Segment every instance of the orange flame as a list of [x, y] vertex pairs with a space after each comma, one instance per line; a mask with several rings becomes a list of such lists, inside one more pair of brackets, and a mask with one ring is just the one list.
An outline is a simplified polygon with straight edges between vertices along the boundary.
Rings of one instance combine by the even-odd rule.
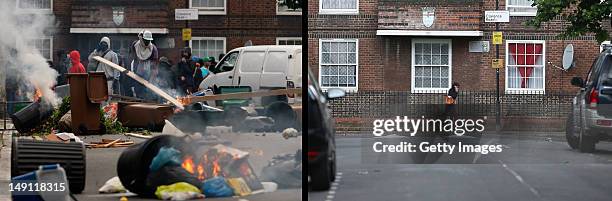
[[218, 163], [218, 160], [215, 160], [215, 162], [214, 160], [212, 164], [213, 168], [213, 176], [219, 176], [220, 171], [221, 173], [221, 168]]
[[37, 86], [35, 89], [35, 92], [33, 96], [33, 101], [36, 102], [40, 100], [40, 97], [42, 97], [42, 92]]
[[183, 97], [179, 97], [177, 96], [176, 98], [178, 102], [182, 104], [183, 105], [187, 105], [191, 102], [191, 98], [188, 96]]
[[192, 156], [186, 156], [183, 161], [183, 162], [181, 166], [187, 171], [192, 174], [194, 174], [194, 164]]
[[202, 163], [198, 164], [197, 169], [198, 176], [196, 177], [200, 180], [204, 180], [205, 178], [205, 172], [202, 164], [200, 164]]

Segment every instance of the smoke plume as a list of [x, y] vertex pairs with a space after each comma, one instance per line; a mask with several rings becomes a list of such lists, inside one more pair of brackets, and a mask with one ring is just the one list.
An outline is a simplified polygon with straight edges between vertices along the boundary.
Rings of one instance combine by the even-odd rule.
[[59, 104], [59, 99], [51, 88], [55, 85], [58, 74], [54, 69], [50, 68], [46, 58], [36, 49], [33, 40], [45, 38], [45, 30], [50, 36], [54, 30], [54, 17], [49, 14], [39, 14], [20, 8], [27, 8], [32, 6], [24, 5], [24, 1], [19, 1], [21, 5], [17, 6], [14, 0], [2, 0], [0, 3], [0, 24], [2, 27], [0, 30], [0, 69], [6, 76], [17, 80], [17, 84], [28, 93], [28, 97], [31, 97], [36, 88], [40, 89], [42, 96], [42, 101], [54, 105]]

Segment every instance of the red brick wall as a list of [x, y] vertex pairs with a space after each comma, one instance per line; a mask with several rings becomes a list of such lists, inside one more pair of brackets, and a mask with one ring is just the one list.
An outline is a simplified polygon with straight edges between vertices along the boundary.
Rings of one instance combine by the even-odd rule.
[[[469, 53], [469, 41], [484, 40], [490, 41], [492, 32], [495, 28], [494, 23], [484, 23], [484, 10], [495, 10], [495, 0], [472, 1], [468, 0], [463, 3], [452, 3], [404, 1], [362, 0], [359, 5], [359, 13], [355, 15], [319, 15], [319, 1], [309, 1], [308, 31], [309, 37], [309, 54], [308, 65], [316, 74], [318, 70], [318, 41], [322, 38], [359, 38], [359, 91], [383, 90], [388, 91], [410, 91], [411, 37], [376, 36], [376, 30], [385, 29], [416, 30], [482, 30], [484, 35], [480, 37], [438, 37], [440, 38], [453, 38], [452, 50], [453, 54], [453, 80], [461, 83], [464, 90], [496, 90], [495, 70], [491, 68], [491, 60], [495, 58], [495, 46], [491, 44], [490, 53]], [[548, 23], [544, 23], [540, 29], [526, 26], [525, 22], [534, 17], [511, 16], [510, 23], [500, 23], [500, 29], [504, 34], [504, 40], [546, 40], [546, 60], [560, 66], [564, 47], [571, 43], [575, 48], [576, 67], [565, 72], [546, 63], [546, 93], [552, 93], [561, 91], [572, 92], [578, 89], [568, 84], [572, 76], [584, 76], [599, 51], [598, 43], [590, 35], [573, 38], [562, 41], [556, 37], [567, 24], [560, 17]], [[422, 24], [422, 6], [435, 7], [436, 20], [431, 28], [425, 28]], [[505, 69], [500, 69], [500, 87], [503, 94], [505, 87]], [[505, 45], [500, 45], [500, 58], [505, 59]], [[505, 0], [500, 0], [500, 10], [505, 10]]]
[[[481, 3], [477, 2], [473, 2], [461, 4], [429, 5], [432, 4], [427, 2], [421, 3], [416, 3], [405, 1], [400, 1], [390, 2], [387, 1], [379, 3], [378, 12], [378, 29], [421, 30], [478, 30], [483, 17], [483, 13], [481, 10]], [[423, 25], [423, 7], [431, 7], [435, 8], [435, 19], [433, 24], [430, 28]]]
[[[175, 38], [175, 48], [160, 50], [160, 53], [175, 61], [179, 60], [179, 51], [186, 44], [182, 39], [181, 29], [186, 27], [185, 21], [174, 21], [174, 9], [187, 7], [189, 0], [110, 0], [104, 1], [72, 0], [54, 0], [54, 13], [59, 24], [54, 37], [54, 51], [61, 49], [74, 49], [77, 45], [73, 40], [75, 35], [69, 33], [69, 27], [90, 27], [94, 28], [107, 27], [116, 27], [112, 20], [112, 6], [125, 6], [125, 21], [120, 27], [132, 28], [149, 27], [168, 28], [169, 32], [167, 36]], [[193, 37], [226, 37], [226, 50], [242, 47], [246, 41], [251, 40], [254, 45], [275, 45], [277, 37], [302, 37], [302, 23], [301, 16], [277, 15], [275, 1], [271, 0], [227, 0], [227, 15], [199, 15], [199, 20], [189, 22]]]

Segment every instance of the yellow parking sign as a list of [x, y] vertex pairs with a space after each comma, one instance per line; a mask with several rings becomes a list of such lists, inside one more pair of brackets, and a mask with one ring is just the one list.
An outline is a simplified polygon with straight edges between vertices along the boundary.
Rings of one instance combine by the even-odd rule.
[[492, 62], [492, 68], [496, 69], [500, 69], [503, 68], [504, 64], [503, 59], [493, 59]]
[[492, 44], [497, 45], [502, 44], [503, 36], [502, 37], [502, 32], [493, 32], [493, 35]]
[[182, 35], [183, 41], [186, 41], [191, 40], [192, 36], [192, 29], [190, 28], [183, 28], [182, 31]]

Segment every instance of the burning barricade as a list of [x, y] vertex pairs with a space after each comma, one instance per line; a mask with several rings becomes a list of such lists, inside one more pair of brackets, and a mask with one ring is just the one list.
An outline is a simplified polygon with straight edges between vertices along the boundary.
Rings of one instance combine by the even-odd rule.
[[[185, 138], [167, 135], [160, 135], [152, 138], [142, 143], [127, 148], [120, 156], [117, 169], [119, 178], [126, 189], [143, 197], [155, 197], [163, 199], [162, 194], [171, 195], [168, 186], [179, 184], [184, 187], [189, 186], [196, 187], [199, 191], [192, 193], [194, 198], [203, 195], [209, 197], [243, 196], [256, 193], [263, 192], [263, 185], [254, 172], [248, 161], [249, 153], [234, 148], [219, 144], [214, 146], [200, 146], [195, 142], [186, 142]], [[186, 195], [182, 192], [181, 196]]]

